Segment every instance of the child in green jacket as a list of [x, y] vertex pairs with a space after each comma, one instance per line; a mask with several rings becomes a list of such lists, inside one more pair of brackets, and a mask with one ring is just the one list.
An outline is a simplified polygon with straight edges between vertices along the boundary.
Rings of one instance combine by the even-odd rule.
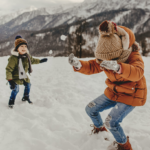
[[6, 78], [8, 81], [10, 85], [10, 89], [12, 90], [8, 105], [11, 108], [13, 108], [15, 101], [15, 99], [19, 91], [19, 85], [24, 85], [25, 87], [24, 94], [22, 100], [23, 101], [28, 101], [31, 105], [32, 103], [32, 102], [29, 97], [30, 89], [31, 86], [30, 81], [26, 73], [29, 72], [29, 75], [32, 71], [32, 67], [31, 64], [37, 64], [45, 62], [47, 62], [47, 58], [41, 59], [41, 60], [33, 58], [32, 57], [29, 53], [28, 48], [27, 41], [20, 36], [18, 34], [15, 39], [15, 49], [11, 51], [11, 55], [12, 54], [8, 60], [8, 64], [6, 68]]

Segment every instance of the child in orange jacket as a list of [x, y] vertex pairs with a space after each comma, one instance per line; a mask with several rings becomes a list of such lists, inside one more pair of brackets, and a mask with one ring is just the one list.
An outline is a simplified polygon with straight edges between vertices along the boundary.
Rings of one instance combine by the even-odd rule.
[[[115, 150], [119, 149], [133, 150], [129, 141], [129, 137], [124, 134], [123, 128], [119, 125], [125, 117], [137, 106], [141, 106], [145, 104], [147, 96], [147, 92], [146, 81], [144, 75], [144, 62], [137, 48], [136, 52], [132, 46], [136, 40], [131, 38], [129, 43], [131, 42], [130, 46], [128, 45], [129, 49], [123, 49], [122, 42], [121, 38], [116, 34], [110, 33], [108, 34], [101, 34], [96, 48], [95, 55], [96, 59], [87, 61], [79, 61], [72, 53], [69, 57], [69, 62], [73, 67], [75, 72], [79, 72], [86, 75], [90, 75], [98, 73], [104, 71], [107, 77], [105, 82], [108, 87], [105, 90], [103, 94], [94, 100], [89, 103], [86, 107], [86, 112], [91, 119], [94, 125], [93, 133], [98, 133], [103, 131], [107, 131], [108, 128], [114, 137], [116, 141], [117, 147], [112, 144], [109, 146], [107, 150]], [[111, 112], [108, 115], [104, 123], [101, 117], [100, 112], [110, 108], [112, 108]], [[130, 34], [134, 39], [134, 35], [132, 31], [128, 29]], [[101, 33], [101, 24], [100, 26], [100, 33]]]

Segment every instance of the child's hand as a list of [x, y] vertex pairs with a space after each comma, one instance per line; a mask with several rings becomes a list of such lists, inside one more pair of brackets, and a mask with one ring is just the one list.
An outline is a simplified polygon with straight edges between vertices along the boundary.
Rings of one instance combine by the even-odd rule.
[[109, 70], [114, 70], [112, 71], [118, 72], [120, 68], [120, 66], [117, 62], [117, 61], [112, 60], [108, 61], [110, 60], [104, 60], [100, 65], [100, 66]]
[[48, 62], [46, 61], [49, 59], [46, 58], [42, 59], [41, 58], [40, 63]]
[[72, 52], [69, 56], [68, 61], [71, 65], [78, 69], [80, 69], [82, 65], [81, 64], [77, 57], [76, 58]]
[[16, 83], [12, 80], [7, 81], [9, 82], [10, 86], [10, 87], [12, 90], [15, 89]]

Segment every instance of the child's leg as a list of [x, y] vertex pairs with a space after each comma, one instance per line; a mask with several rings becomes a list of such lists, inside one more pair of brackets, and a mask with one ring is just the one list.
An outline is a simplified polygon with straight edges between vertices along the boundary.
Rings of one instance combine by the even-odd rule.
[[32, 104], [32, 100], [31, 102], [29, 96], [31, 84], [26, 82], [24, 82], [25, 89], [24, 90], [24, 95], [22, 99], [22, 101], [28, 101], [28, 103]]
[[17, 95], [19, 91], [19, 85], [16, 84], [15, 89], [12, 90], [11, 95], [9, 101], [9, 105], [14, 105], [15, 100]]
[[93, 123], [95, 126], [95, 127], [99, 128], [103, 126], [103, 122], [99, 112], [103, 112], [102, 111], [110, 108], [115, 106], [116, 104], [117, 103], [109, 99], [103, 94], [97, 98], [89, 103], [86, 107], [86, 109], [85, 107], [86, 112], [91, 119]]
[[24, 90], [24, 96], [22, 97], [25, 97], [29, 99], [29, 96], [31, 85], [30, 83], [24, 82], [25, 89]]
[[135, 107], [128, 105], [127, 105], [123, 103], [117, 103], [116, 105], [111, 111], [105, 121], [105, 124], [106, 126], [110, 131], [113, 135], [117, 142], [123, 144], [127, 142], [127, 140], [126, 135], [125, 135], [123, 130], [119, 123], [122, 122], [122, 121]]

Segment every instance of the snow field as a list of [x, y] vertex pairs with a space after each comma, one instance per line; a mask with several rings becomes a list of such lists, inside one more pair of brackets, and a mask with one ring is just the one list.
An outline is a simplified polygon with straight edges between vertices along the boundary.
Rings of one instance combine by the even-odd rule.
[[[68, 58], [62, 57], [55, 58], [51, 57], [48, 57], [48, 62], [37, 65], [33, 65], [33, 72], [30, 77], [31, 81], [31, 101], [33, 101], [33, 106], [27, 103], [21, 102], [21, 100], [23, 93], [24, 87], [20, 85], [20, 91], [17, 96], [14, 109], [9, 109], [7, 106], [11, 91], [6, 83], [5, 76], [5, 69], [8, 57], [0, 57], [0, 68], [1, 70], [0, 75], [1, 79], [0, 94], [0, 107], [1, 111], [0, 116], [0, 121], [1, 125], [0, 132], [0, 149], [5, 150], [106, 150], [108, 146], [114, 139], [110, 133], [104, 133], [96, 135], [90, 135], [92, 129], [90, 126], [92, 123], [90, 119], [85, 112], [85, 108], [88, 103], [103, 93], [106, 87], [105, 82], [106, 76], [103, 72], [99, 74], [89, 76], [77, 73], [74, 72], [68, 62]], [[150, 144], [150, 100], [149, 102], [150, 92], [148, 91], [147, 103], [142, 107], [138, 107], [133, 110], [133, 112], [128, 115], [121, 124], [126, 134], [130, 137], [130, 141], [134, 150], [149, 150]], [[147, 82], [148, 90], [150, 89], [150, 75], [149, 62], [150, 58], [143, 57], [145, 64], [145, 74]], [[109, 109], [101, 113], [103, 119], [104, 121], [110, 111]], [[110, 138], [109, 142], [104, 140], [104, 136]], [[87, 58], [82, 60], [88, 60], [93, 58]]]

